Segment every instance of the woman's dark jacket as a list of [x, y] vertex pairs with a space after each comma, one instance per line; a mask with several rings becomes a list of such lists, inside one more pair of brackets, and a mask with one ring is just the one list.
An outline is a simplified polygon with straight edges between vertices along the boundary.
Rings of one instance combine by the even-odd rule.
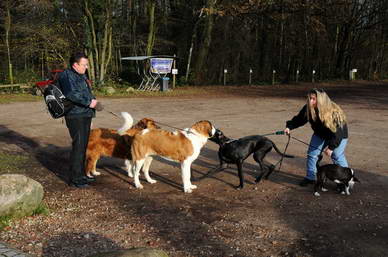
[[73, 103], [74, 107], [66, 114], [66, 118], [77, 117], [95, 117], [95, 110], [89, 106], [93, 98], [95, 99], [94, 95], [92, 94], [90, 86], [88, 85], [86, 75], [77, 73], [74, 69], [67, 69], [59, 74], [59, 85], [65, 97]]
[[334, 133], [328, 128], [327, 128], [319, 118], [318, 110], [317, 113], [316, 121], [313, 121], [311, 117], [307, 118], [307, 105], [305, 105], [296, 116], [295, 116], [290, 120], [286, 122], [286, 127], [290, 129], [290, 130], [295, 129], [304, 125], [309, 121], [312, 128], [315, 134], [324, 140], [327, 141], [329, 150], [333, 150], [338, 147], [342, 139], [348, 138], [348, 130], [346, 122], [342, 127], [338, 126], [337, 127], [336, 133]]

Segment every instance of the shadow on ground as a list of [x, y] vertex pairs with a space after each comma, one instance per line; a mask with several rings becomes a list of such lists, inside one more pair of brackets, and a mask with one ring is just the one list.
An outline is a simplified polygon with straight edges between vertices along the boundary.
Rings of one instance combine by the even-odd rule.
[[82, 233], [62, 233], [56, 236], [47, 239], [43, 247], [42, 253], [42, 257], [75, 257], [88, 256], [96, 253], [108, 251], [113, 250], [119, 250], [123, 249], [113, 241], [110, 239], [97, 234], [88, 232]]

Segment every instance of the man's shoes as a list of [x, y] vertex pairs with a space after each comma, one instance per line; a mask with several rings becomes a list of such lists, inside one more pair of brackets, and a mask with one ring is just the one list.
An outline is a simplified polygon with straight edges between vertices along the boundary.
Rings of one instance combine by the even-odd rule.
[[88, 184], [95, 181], [96, 179], [94, 177], [82, 176], [82, 177], [72, 180], [69, 183], [69, 185], [75, 187], [80, 188], [84, 188], [90, 185]]
[[314, 180], [310, 180], [310, 179], [305, 178], [298, 184], [302, 187], [305, 187], [309, 185], [310, 184], [314, 184], [315, 182]]
[[70, 182], [69, 185], [70, 186], [78, 188], [85, 188], [89, 186], [89, 184], [87, 183], [80, 183]]
[[82, 179], [81, 180], [86, 182], [87, 183], [95, 182], [96, 180], [94, 177], [84, 176], [80, 178]]

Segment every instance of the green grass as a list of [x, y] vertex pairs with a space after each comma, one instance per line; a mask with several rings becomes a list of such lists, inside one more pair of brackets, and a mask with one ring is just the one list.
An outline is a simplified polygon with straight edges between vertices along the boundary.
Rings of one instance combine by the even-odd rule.
[[[48, 207], [42, 202], [32, 213], [32, 216], [41, 215], [46, 215], [46, 216], [50, 214], [50, 211]], [[11, 226], [11, 225], [13, 218], [10, 216], [0, 216], [0, 232], [6, 228], [7, 227]]]
[[[209, 93], [209, 91], [212, 91], [213, 87], [206, 86], [208, 87], [179, 87], [165, 92], [157, 91], [144, 91], [132, 90], [128, 92], [126, 90], [129, 88], [115, 88], [116, 92], [115, 93], [110, 95], [106, 94], [103, 90], [95, 90], [94, 92], [97, 97], [102, 97], [100, 96], [107, 97], [173, 97], [180, 96], [197, 95]], [[216, 91], [215, 87], [214, 91]]]
[[11, 217], [9, 216], [0, 216], [0, 231], [4, 230], [6, 227], [10, 226], [11, 222]]
[[50, 211], [48, 207], [42, 202], [33, 212], [32, 214], [33, 216], [38, 215], [49, 215], [50, 213]]
[[6, 104], [14, 102], [28, 102], [39, 101], [43, 101], [43, 100], [42, 96], [36, 96], [29, 94], [17, 93], [19, 94], [10, 94], [6, 93], [8, 94], [0, 94], [0, 104]]
[[0, 176], [1, 174], [14, 173], [20, 173], [22, 169], [24, 171], [23, 166], [29, 161], [29, 157], [28, 156], [13, 154], [4, 153], [0, 152]]

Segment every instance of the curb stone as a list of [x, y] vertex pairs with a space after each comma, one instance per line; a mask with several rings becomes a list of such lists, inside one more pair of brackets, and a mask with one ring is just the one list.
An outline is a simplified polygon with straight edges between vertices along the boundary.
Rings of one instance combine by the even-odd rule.
[[32, 257], [32, 256], [21, 252], [18, 250], [12, 248], [5, 244], [6, 243], [0, 242], [0, 257]]

